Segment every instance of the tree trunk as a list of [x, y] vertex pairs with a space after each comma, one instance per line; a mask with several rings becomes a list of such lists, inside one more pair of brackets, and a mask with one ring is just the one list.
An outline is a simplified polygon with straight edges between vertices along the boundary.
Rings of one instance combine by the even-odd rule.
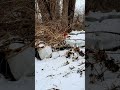
[[56, 19], [60, 19], [60, 0], [56, 0], [56, 5], [55, 9], [56, 7], [55, 13]]
[[73, 23], [74, 13], [76, 0], [69, 0], [68, 15], [69, 19], [68, 17], [69, 23], [70, 24], [72, 24]]
[[42, 22], [44, 23], [45, 22], [49, 22], [47, 21], [51, 20], [51, 16], [48, 8], [46, 0], [38, 0], [38, 5], [41, 12], [42, 18]]
[[68, 10], [69, 0], [63, 0], [63, 4], [62, 15], [62, 19], [63, 25], [68, 26]]
[[53, 21], [54, 19], [55, 21], [55, 15], [56, 9], [55, 11], [56, 7], [55, 9], [56, 5], [56, 0], [49, 0], [50, 6], [50, 13]]

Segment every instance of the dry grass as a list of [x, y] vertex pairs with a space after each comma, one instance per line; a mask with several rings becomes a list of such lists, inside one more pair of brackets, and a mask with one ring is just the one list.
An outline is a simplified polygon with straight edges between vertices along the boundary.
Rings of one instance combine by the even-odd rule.
[[[79, 30], [83, 29], [84, 25], [83, 24], [85, 23], [78, 21], [81, 20], [77, 17], [75, 21], [70, 25], [63, 24], [66, 23], [62, 21], [64, 20], [62, 18], [58, 20], [52, 20], [43, 24], [43, 23], [38, 22], [37, 18], [36, 20], [35, 27], [35, 42], [37, 46], [39, 41], [43, 41], [49, 45], [53, 46], [53, 47], [58, 45], [62, 45], [60, 44], [64, 41], [65, 37], [64, 39], [64, 33], [69, 33], [70, 31], [76, 29], [74, 30]], [[35, 47], [37, 47], [36, 45]]]
[[43, 41], [52, 46], [59, 44], [64, 41], [64, 32], [65, 32], [70, 28], [68, 27], [64, 27], [66, 26], [62, 25], [60, 21], [55, 21], [57, 22], [52, 21], [50, 22], [49, 22], [45, 24], [38, 24], [37, 22], [35, 29], [35, 40], [36, 42], [41, 41]]

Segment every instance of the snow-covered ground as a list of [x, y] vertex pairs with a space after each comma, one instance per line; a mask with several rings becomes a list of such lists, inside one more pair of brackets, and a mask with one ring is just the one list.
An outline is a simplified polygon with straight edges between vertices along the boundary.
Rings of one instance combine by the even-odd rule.
[[[57, 51], [52, 53], [52, 58], [44, 59], [40, 61], [41, 60], [35, 59], [35, 90], [85, 90], [85, 71], [83, 71], [82, 70], [85, 70], [85, 57], [80, 56], [79, 55], [77, 60], [76, 60], [73, 58], [71, 58], [75, 56], [71, 56], [70, 58], [66, 58], [66, 52], [69, 50], [63, 50], [61, 51]], [[79, 49], [83, 51], [84, 52], [85, 52], [85, 48], [81, 48]], [[79, 39], [81, 38], [77, 36]], [[80, 72], [80, 70], [82, 71], [83, 72]], [[85, 37], [84, 35], [83, 39]], [[74, 45], [74, 40], [73, 43]]]
[[[104, 77], [105, 79], [103, 82], [99, 81], [95, 81], [97, 82], [93, 84], [89, 83], [90, 79], [89, 77], [89, 73], [91, 73], [90, 68], [87, 68], [86, 71], [87, 73], [85, 78], [85, 73], [84, 70], [82, 75], [81, 76], [79, 72], [78, 74], [79, 69], [85, 69], [85, 63], [84, 65], [85, 60], [84, 57], [79, 56], [78, 60], [75, 60], [75, 61], [71, 58], [66, 58], [65, 56], [65, 52], [66, 54], [67, 50], [62, 50], [64, 51], [53, 52], [52, 54], [52, 58], [45, 59], [40, 61], [35, 58], [35, 88], [34, 85], [34, 77], [26, 77], [22, 78], [18, 81], [13, 82], [7, 80], [2, 77], [0, 79], [0, 90], [8, 90], [11, 88], [14, 90], [28, 90], [26, 89], [32, 90], [36, 89], [34, 90], [53, 90], [57, 89], [62, 90], [85, 90], [85, 80], [86, 78], [86, 85], [87, 85], [86, 89], [89, 90], [111, 90], [113, 84], [118, 85], [120, 85], [120, 72], [118, 72], [112, 73], [112, 72], [107, 70], [105, 73]], [[120, 35], [109, 33], [100, 33], [102, 32], [96, 34], [92, 33], [88, 34], [93, 38], [87, 38], [88, 41], [86, 41], [87, 45], [89, 43], [91, 43], [92, 46], [94, 43], [99, 43], [99, 46], [102, 48], [111, 48], [117, 46], [119, 46], [120, 42]], [[93, 22], [88, 21], [87, 23], [88, 27], [86, 27], [86, 30], [88, 30], [91, 32], [100, 31], [104, 31], [115, 32], [120, 33], [119, 26], [120, 28], [120, 19], [106, 19], [101, 22], [97, 21]], [[120, 57], [119, 52], [120, 54], [120, 50], [116, 50], [118, 51], [111, 51], [107, 52], [109, 56], [111, 56], [117, 61], [115, 62], [119, 61]], [[91, 14], [93, 15], [88, 15], [92, 17], [93, 16], [98, 19], [101, 17], [105, 16], [105, 17], [110, 15], [114, 13], [113, 12], [109, 13], [103, 13], [105, 14], [98, 12], [94, 13]], [[99, 70], [100, 68], [99, 64], [96, 64], [96, 69], [100, 72]], [[81, 49], [84, 53], [85, 49], [86, 48], [82, 48]], [[102, 38], [99, 38], [99, 36], [101, 37], [102, 34], [103, 36]], [[96, 42], [99, 40], [97, 39], [100, 39], [100, 42]], [[118, 13], [114, 15], [118, 15], [120, 13]], [[112, 53], [117, 53], [115, 54], [110, 54]], [[120, 90], [119, 88], [115, 90]], [[97, 41], [95, 42], [94, 41], [95, 39]], [[95, 72], [94, 69], [93, 72]], [[116, 37], [117, 35], [117, 39]]]
[[3, 78], [5, 77], [1, 77], [0, 80], [0, 90], [11, 90], [9, 89], [16, 90], [34, 90], [35, 86], [34, 83], [35, 85], [34, 78], [36, 77], [26, 77], [22, 78], [18, 81], [9, 81], [5, 79]]
[[85, 31], [74, 31], [70, 32], [71, 33], [67, 36], [69, 37], [65, 39], [67, 40], [65, 40], [67, 45], [68, 44], [71, 46], [85, 46]]
[[[120, 29], [119, 31], [120, 27], [120, 13], [119, 13], [114, 10], [113, 11], [108, 13], [94, 12], [89, 12], [91, 13], [87, 16], [85, 17], [90, 19], [85, 19], [87, 20], [86, 23], [86, 32], [87, 36], [86, 39], [86, 43], [89, 43], [86, 45], [90, 44], [93, 44], [93, 42], [95, 47], [96, 43], [101, 49], [108, 49], [114, 47], [116, 47], [120, 45]], [[101, 23], [100, 21], [101, 19]], [[89, 46], [90, 48], [90, 45]]]
[[[67, 59], [65, 56], [65, 54], [66, 50], [62, 51], [56, 52], [53, 53], [53, 57], [49, 59], [45, 59], [41, 61], [40, 61], [36, 59], [35, 62], [35, 90], [48, 90], [48, 89], [52, 90], [52, 88], [54, 88], [62, 90], [85, 90], [85, 74], [83, 71], [83, 74], [80, 78], [80, 73], [77, 73], [77, 70], [81, 69], [85, 69], [84, 63], [85, 61], [84, 57], [82, 57], [80, 56], [78, 60], [74, 61], [71, 59]], [[66, 65], [67, 61], [69, 64]]]
[[[113, 48], [119, 46], [120, 46], [120, 17], [119, 19], [120, 14], [115, 11], [113, 11], [108, 13], [94, 12], [90, 12], [90, 14], [86, 17], [90, 19], [87, 21], [86, 22], [86, 40], [86, 44], [87, 48], [93, 48], [108, 49]], [[101, 68], [100, 63], [95, 63], [94, 66], [95, 67], [93, 71], [91, 71], [90, 67], [86, 68], [86, 89], [89, 90], [120, 90], [120, 70], [114, 73], [108, 70], [105, 69], [107, 68], [103, 65]], [[104, 81], [101, 82], [100, 79], [98, 82], [98, 80], [93, 84], [90, 83], [90, 76], [88, 76], [92, 73], [93, 74], [104, 72], [102, 71], [107, 70], [104, 73]], [[113, 58], [115, 63], [120, 63], [120, 53], [119, 55], [120, 50], [116, 50], [118, 51], [109, 51], [107, 52], [108, 56]], [[93, 63], [95, 59], [93, 58], [88, 59], [89, 62]], [[101, 20], [103, 21], [100, 21]], [[120, 65], [119, 66], [120, 68]], [[115, 88], [116, 87], [118, 88]]]
[[[17, 81], [8, 81], [8, 80], [4, 78], [4, 76], [0, 74], [0, 90], [12, 90], [10, 89], [15, 90], [34, 90], [35, 88], [35, 83], [34, 78], [35, 80], [34, 71], [35, 71], [34, 68], [35, 67], [34, 64], [35, 66], [34, 59], [34, 49], [31, 47], [30, 47], [26, 49], [22, 52], [16, 55], [9, 59], [8, 58], [8, 63], [10, 67], [10, 69], [14, 77]], [[24, 44], [16, 43], [12, 43], [11, 45], [10, 43], [9, 49], [13, 49], [13, 50], [21, 47], [25, 45]]]

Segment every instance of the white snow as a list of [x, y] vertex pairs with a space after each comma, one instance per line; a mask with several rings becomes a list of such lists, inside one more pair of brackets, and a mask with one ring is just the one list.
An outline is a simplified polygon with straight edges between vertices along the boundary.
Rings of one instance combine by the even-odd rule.
[[38, 52], [41, 59], [48, 58], [50, 58], [52, 53], [52, 48], [50, 46], [46, 46], [43, 48], [38, 48]]
[[34, 81], [34, 77], [26, 77], [22, 78], [18, 81], [13, 81], [15, 82], [9, 81], [8, 81], [2, 77], [0, 79], [0, 90], [11, 90], [9, 89], [16, 90], [34, 90], [35, 88], [35, 84], [34, 86], [35, 82]]
[[85, 6], [85, 0], [76, 0], [75, 9], [75, 14], [81, 14], [79, 15], [84, 14]]
[[[35, 67], [34, 64], [35, 66], [34, 60], [34, 48], [30, 47], [28, 48], [24, 51], [9, 59], [8, 60], [9, 65], [12, 73], [16, 80], [17, 78], [17, 81], [9, 81], [3, 77], [4, 76], [0, 74], [0, 90], [11, 90], [9, 89], [16, 90], [33, 90], [35, 89], [34, 72], [35, 71], [34, 68]], [[9, 45], [9, 49], [13, 49], [13, 50], [24, 46], [24, 44], [17, 43], [13, 43]], [[31, 58], [32, 56], [33, 58]]]
[[46, 46], [43, 44], [39, 44], [38, 47], [40, 48]]
[[67, 40], [65, 40], [67, 45], [68, 44], [71, 46], [85, 46], [85, 31], [73, 31], [68, 35], [69, 37], [65, 39]]
[[[102, 18], [100, 17], [104, 17], [106, 18], [106, 19], [105, 19], [101, 22], [96, 21], [92, 22], [94, 21], [89, 22], [91, 21], [86, 21], [86, 25], [87, 23], [88, 27], [86, 27], [86, 30], [87, 35], [86, 40], [87, 46], [94, 49], [96, 46], [97, 44], [97, 48], [103, 49], [107, 49], [115, 47], [120, 45], [120, 35], [116, 34], [108, 33], [104, 33], [107, 32], [120, 33], [120, 29], [119, 31], [120, 25], [120, 18], [116, 18], [112, 19], [113, 18], [109, 19], [111, 18], [108, 19], [105, 17], [109, 17], [110, 15], [117, 16], [115, 15], [120, 15], [120, 13], [117, 13], [114, 9], [114, 11], [108, 13], [94, 12], [90, 12], [90, 14], [86, 17], [92, 17], [98, 19]], [[119, 72], [113, 73], [107, 70], [104, 74], [105, 81], [102, 82], [98, 81], [96, 83], [92, 84], [89, 83], [90, 79], [89, 74], [93, 73], [95, 71], [90, 71], [90, 68], [87, 68], [86, 71], [87, 72], [86, 77], [86, 85], [87, 85], [86, 89], [89, 90], [113, 90], [111, 89], [110, 89], [113, 84], [116, 85], [120, 85], [120, 78], [116, 77], [120, 74]], [[111, 51], [107, 52], [109, 56], [109, 57], [113, 57], [116, 61], [119, 61], [120, 56], [119, 54], [119, 50], [117, 51]], [[95, 67], [99, 73], [101, 72], [100, 67], [98, 62], [97, 64], [96, 62]], [[96, 33], [87, 33], [88, 32], [98, 32]], [[89, 59], [92, 60], [91, 62], [93, 62], [94, 59]], [[116, 90], [120, 90], [118, 89], [120, 88], [116, 89]], [[87, 44], [91, 44], [92, 45], [89, 45]], [[106, 69], [105, 67], [104, 69]]]
[[[94, 44], [94, 46], [92, 46], [93, 47], [91, 48], [95, 47], [96, 43], [100, 42], [99, 43], [99, 47], [102, 49], [107, 49], [118, 46], [120, 45], [120, 35], [117, 35], [120, 34], [120, 29], [119, 31], [120, 24], [120, 20], [119, 18], [109, 19], [111, 18], [107, 18], [105, 17], [110, 17], [111, 14], [112, 16], [113, 17], [119, 15], [120, 17], [120, 13], [116, 13], [115, 11], [107, 13], [95, 12], [96, 13], [91, 12], [88, 16], [85, 16], [90, 18], [92, 17], [97, 19], [104, 18], [102, 17], [106, 18], [101, 22], [95, 21], [94, 22], [86, 21], [86, 25], [88, 25], [88, 27], [86, 27], [86, 31], [89, 32], [97, 32], [95, 33], [86, 33], [87, 35], [86, 41], [88, 44], [86, 45], [91, 44], [89, 47]], [[112, 34], [114, 33], [118, 33], [119, 34]], [[112, 31], [113, 33], [111, 33]]]
[[[52, 90], [53, 88], [61, 90], [85, 90], [85, 72], [83, 71], [83, 73], [81, 76], [80, 73], [76, 73], [80, 70], [84, 70], [85, 70], [85, 57], [78, 56], [80, 57], [77, 60], [73, 59], [79, 55], [76, 53], [75, 52], [75, 56], [71, 56], [70, 58], [66, 58], [66, 52], [69, 50], [63, 50], [61, 51], [53, 52], [52, 54], [52, 58], [50, 58], [44, 59], [40, 61], [35, 58], [35, 90]], [[77, 37], [78, 39], [83, 38], [84, 40], [85, 35], [82, 36], [77, 33], [79, 33], [79, 31], [78, 31], [76, 34], [78, 34], [78, 35], [74, 38], [74, 35], [73, 36], [74, 39], [76, 39]], [[81, 48], [79, 49], [83, 51], [84, 52], [85, 52], [85, 48]], [[74, 43], [73, 40], [72, 43]], [[78, 41], [77, 43], [79, 43]]]
[[[65, 57], [65, 54], [67, 50], [62, 50], [64, 51], [53, 52], [52, 54], [52, 58], [45, 59], [41, 61], [40, 61], [35, 58], [35, 87], [34, 86], [34, 77], [23, 77], [18, 81], [14, 82], [8, 81], [2, 77], [0, 79], [0, 90], [8, 90], [11, 88], [14, 90], [32, 90], [35, 88], [35, 90], [47, 90], [53, 88], [59, 89], [62, 90], [85, 90], [85, 72], [83, 72], [83, 74], [80, 78], [80, 74], [76, 72], [79, 68], [81, 69], [85, 69], [85, 68], [84, 64], [81, 63], [85, 62], [85, 61], [84, 57], [79, 56], [79, 59], [74, 61], [73, 60], [72, 58], [69, 59]], [[109, 31], [116, 32], [120, 33], [119, 27], [120, 25], [120, 19], [107, 19], [100, 23], [101, 22], [85, 22], [90, 25], [89, 26], [89, 27], [85, 29], [92, 31]], [[95, 38], [97, 40], [101, 40], [99, 44], [101, 48], [110, 48], [114, 46], [118, 46], [120, 43], [120, 39], [119, 41], [120, 35], [118, 35], [115, 36], [112, 34], [107, 37], [107, 33], [105, 34], [98, 33], [98, 35], [96, 35], [92, 33], [93, 34], [90, 34], [89, 33], [90, 37], [92, 36], [93, 38], [87, 38], [89, 44], [91, 42], [93, 46], [93, 43], [99, 43], [96, 41], [94, 42]], [[89, 76], [86, 76], [87, 81], [86, 84], [89, 85], [86, 89], [89, 90], [103, 90], [107, 89], [107, 86], [110, 87], [112, 83], [117, 84], [119, 84], [119, 78], [117, 78], [115, 77], [119, 74], [117, 73], [112, 73], [109, 71], [108, 70], [105, 74], [105, 81], [102, 82], [102, 83], [98, 81], [97, 83], [93, 84], [89, 84]], [[109, 13], [104, 13], [104, 14], [100, 12], [96, 12], [91, 15], [92, 17], [93, 15], [98, 19], [102, 16], [107, 16], [111, 14], [113, 14], [113, 12]], [[119, 54], [112, 54], [113, 57], [118, 60], [120, 59]], [[71, 37], [75, 39], [78, 37], [75, 37], [83, 34], [79, 34]], [[99, 35], [103, 35], [103, 38], [99, 38]], [[85, 51], [85, 47], [81, 50]], [[120, 51], [116, 51], [115, 53], [118, 53], [120, 52]], [[65, 64], [68, 60], [69, 64]], [[85, 38], [85, 36], [80, 37], [83, 38]], [[113, 53], [115, 52], [110, 52], [108, 53]], [[89, 72], [89, 69], [87, 69], [88, 71], [86, 72]], [[74, 43], [74, 41], [71, 42]], [[107, 43], [106, 41], [107, 39]], [[98, 67], [97, 69], [99, 69]], [[117, 36], [117, 39], [116, 37]], [[97, 39], [96, 38], [97, 36]], [[103, 44], [100, 44], [101, 43]], [[105, 47], [106, 46], [108, 47]], [[32, 88], [29, 88], [30, 87]]]
[[[49, 59], [45, 59], [41, 61], [40, 61], [36, 59], [35, 62], [35, 90], [46, 90], [54, 88], [62, 90], [85, 90], [85, 75], [84, 71], [82, 77], [80, 77], [80, 74], [76, 72], [79, 68], [84, 69], [84, 64], [80, 65], [82, 62], [86, 62], [85, 61], [84, 57], [79, 57], [79, 60], [77, 60], [73, 62], [72, 59], [73, 58], [69, 59], [68, 60], [65, 56], [65, 52], [67, 51], [61, 51], [59, 52], [55, 52], [53, 53], [53, 57]], [[70, 63], [67, 65], [64, 64], [68, 61]], [[58, 56], [58, 53], [59, 53], [60, 56]], [[72, 68], [73, 67], [72, 71], [70, 68]]]

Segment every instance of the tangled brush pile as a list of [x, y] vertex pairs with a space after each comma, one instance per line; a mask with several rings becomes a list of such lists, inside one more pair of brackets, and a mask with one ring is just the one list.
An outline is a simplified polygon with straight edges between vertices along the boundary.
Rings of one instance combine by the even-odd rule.
[[70, 28], [68, 27], [66, 27], [61, 24], [60, 21], [55, 21], [57, 22], [50, 21], [52, 22], [49, 22], [45, 24], [39, 24], [37, 23], [35, 27], [35, 43], [38, 43], [39, 41], [43, 41], [48, 44], [52, 46], [55, 46], [63, 42], [65, 38], [64, 37], [64, 33], [68, 31], [67, 30]]

